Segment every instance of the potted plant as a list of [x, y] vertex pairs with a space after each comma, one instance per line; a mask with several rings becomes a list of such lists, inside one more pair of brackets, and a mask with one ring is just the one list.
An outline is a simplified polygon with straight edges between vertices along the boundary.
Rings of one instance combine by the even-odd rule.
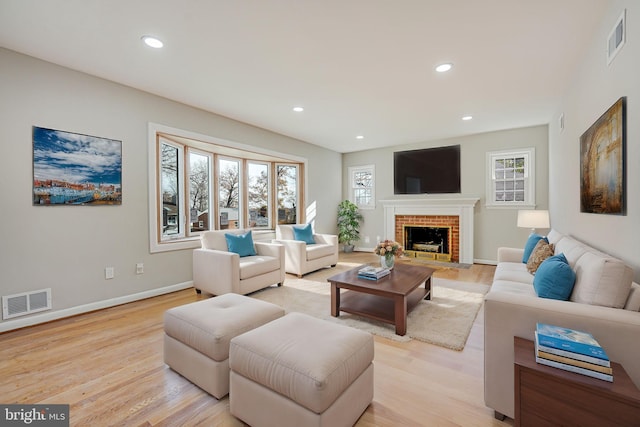
[[360, 240], [359, 232], [360, 222], [363, 221], [363, 217], [359, 211], [357, 205], [348, 200], [343, 200], [338, 206], [338, 210], [337, 223], [339, 232], [338, 235], [338, 239], [340, 243], [344, 243], [344, 252], [352, 252], [354, 247], [353, 242]]

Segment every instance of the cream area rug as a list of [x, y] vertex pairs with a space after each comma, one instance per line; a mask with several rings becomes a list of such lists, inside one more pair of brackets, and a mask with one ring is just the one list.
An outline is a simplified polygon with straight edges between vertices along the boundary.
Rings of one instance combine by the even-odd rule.
[[423, 300], [409, 313], [407, 321], [407, 334], [403, 336], [396, 335], [393, 325], [342, 312], [338, 318], [332, 317], [330, 313], [330, 285], [325, 278], [360, 265], [341, 262], [334, 268], [321, 270], [305, 276], [301, 279], [288, 274], [283, 286], [267, 288], [249, 295], [255, 298], [273, 303], [284, 308], [286, 312], [301, 312], [315, 317], [367, 331], [373, 334], [399, 341], [409, 341], [415, 339], [458, 351], [463, 349], [475, 319], [489, 286], [481, 284], [449, 280], [438, 278], [432, 278], [432, 300]]

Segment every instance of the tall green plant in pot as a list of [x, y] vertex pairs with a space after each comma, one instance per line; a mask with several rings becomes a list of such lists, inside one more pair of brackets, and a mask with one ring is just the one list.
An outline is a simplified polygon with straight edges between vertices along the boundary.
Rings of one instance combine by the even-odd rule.
[[359, 230], [360, 224], [363, 220], [363, 216], [360, 213], [357, 205], [348, 200], [343, 200], [338, 206], [338, 210], [337, 223], [339, 232], [338, 237], [339, 242], [344, 244], [344, 252], [352, 252], [354, 247], [353, 242], [360, 240]]

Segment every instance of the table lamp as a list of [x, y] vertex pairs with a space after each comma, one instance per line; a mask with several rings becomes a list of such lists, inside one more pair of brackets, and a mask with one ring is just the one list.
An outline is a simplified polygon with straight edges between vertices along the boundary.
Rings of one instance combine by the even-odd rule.
[[536, 228], [550, 228], [549, 214], [548, 210], [519, 210], [517, 218], [517, 227], [527, 228], [531, 228], [531, 234], [534, 234]]

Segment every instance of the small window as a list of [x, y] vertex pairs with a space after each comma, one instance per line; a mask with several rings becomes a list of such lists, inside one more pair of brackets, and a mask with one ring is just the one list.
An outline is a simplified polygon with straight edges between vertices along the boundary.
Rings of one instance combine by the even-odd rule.
[[487, 153], [487, 170], [488, 174], [486, 190], [486, 207], [514, 207], [521, 208], [526, 207], [535, 208], [535, 185], [534, 166], [535, 148], [528, 148], [518, 151], [503, 151]]
[[375, 209], [375, 169], [374, 165], [366, 165], [368, 166], [349, 167], [350, 187], [350, 200], [360, 208], [363, 209]]

